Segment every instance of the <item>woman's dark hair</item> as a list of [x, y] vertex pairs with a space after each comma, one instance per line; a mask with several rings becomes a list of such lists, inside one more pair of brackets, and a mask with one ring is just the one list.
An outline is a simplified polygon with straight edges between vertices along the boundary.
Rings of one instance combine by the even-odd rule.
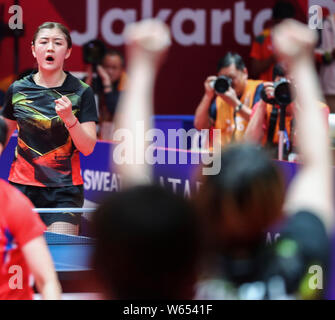
[[7, 126], [5, 122], [1, 117], [0, 119], [0, 144], [2, 144], [4, 146], [6, 142], [7, 132], [8, 131]]
[[228, 52], [226, 55], [219, 60], [217, 65], [217, 69], [218, 73], [222, 68], [228, 67], [233, 64], [235, 64], [236, 68], [237, 69], [243, 71], [246, 66], [242, 58], [239, 54], [231, 52]]
[[202, 186], [198, 200], [201, 214], [207, 222], [207, 227], [212, 233], [214, 242], [222, 248], [233, 250], [237, 247], [241, 248], [245, 248], [256, 243], [273, 224], [282, 216], [282, 207], [284, 199], [284, 187], [281, 176], [277, 170], [272, 160], [268, 157], [266, 153], [257, 146], [251, 145], [235, 145], [226, 148], [221, 155], [221, 169], [219, 174], [206, 177]]
[[29, 68], [24, 70], [17, 76], [17, 80], [20, 80], [27, 76], [31, 75], [32, 73], [36, 73], [38, 70], [34, 68]]
[[72, 40], [68, 28], [63, 25], [63, 24], [56, 22], [46, 22], [44, 23], [38, 27], [33, 37], [32, 44], [34, 45], [39, 33], [42, 29], [52, 29], [57, 28], [62, 31], [65, 36], [68, 48], [71, 48], [72, 46]]
[[157, 186], [139, 186], [127, 190], [111, 194], [100, 206], [94, 215], [93, 226], [93, 234], [97, 240], [93, 260], [94, 267], [106, 293], [110, 296], [119, 299], [192, 299], [200, 244], [197, 217], [189, 203], [184, 199]]

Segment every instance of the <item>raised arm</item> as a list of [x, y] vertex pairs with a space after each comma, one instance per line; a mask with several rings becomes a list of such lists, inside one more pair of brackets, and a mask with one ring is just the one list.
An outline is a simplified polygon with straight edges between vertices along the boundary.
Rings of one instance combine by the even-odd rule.
[[253, 107], [257, 109], [252, 114], [245, 133], [244, 135], [244, 139], [246, 142], [259, 144], [263, 141], [262, 140], [264, 133], [263, 127], [264, 121], [264, 119], [266, 115], [266, 103], [262, 100], [261, 100]]
[[70, 134], [72, 139], [78, 150], [86, 156], [92, 153], [94, 149], [96, 142], [97, 138], [96, 133], [96, 126], [95, 122], [91, 122], [79, 123], [79, 120], [76, 125], [72, 127], [68, 127], [68, 130]]
[[303, 166], [292, 182], [288, 191], [285, 208], [288, 213], [293, 213], [300, 209], [306, 209], [311, 211], [318, 216], [322, 220], [329, 231], [333, 224], [333, 207], [332, 198], [333, 190], [332, 179], [331, 156], [328, 136], [320, 108], [318, 102], [321, 98], [317, 76], [313, 64], [313, 50], [316, 40], [316, 34], [306, 26], [298, 22], [291, 20], [287, 20], [274, 29], [274, 43], [279, 56], [282, 59], [288, 64], [289, 70], [296, 83], [297, 101], [300, 107], [296, 111], [298, 148], [303, 160]]
[[[122, 164], [122, 159], [118, 159], [115, 151], [113, 158], [115, 162], [119, 164], [118, 170], [121, 174], [123, 178], [123, 185], [130, 186], [148, 183], [151, 179], [151, 167], [145, 162], [145, 151], [149, 143], [143, 140], [143, 136], [137, 134], [137, 129], [144, 130], [144, 134], [150, 129], [151, 118], [153, 111], [153, 90], [157, 72], [171, 42], [169, 30], [165, 24], [158, 20], [145, 20], [127, 27], [125, 34], [127, 46], [126, 47], [128, 63], [128, 68], [127, 72], [128, 76], [127, 89], [123, 95], [117, 109], [116, 120], [116, 125], [117, 129], [114, 135], [114, 140], [119, 140], [124, 146], [130, 161]], [[126, 134], [129, 137], [123, 141]]]
[[87, 156], [93, 152], [96, 142], [97, 138], [96, 133], [96, 127], [95, 122], [91, 121], [82, 123], [80, 123], [78, 119], [72, 112], [72, 104], [70, 100], [67, 96], [63, 96], [55, 101], [56, 105], [55, 109], [57, 113], [64, 122], [66, 127], [67, 128], [76, 147], [80, 152]]

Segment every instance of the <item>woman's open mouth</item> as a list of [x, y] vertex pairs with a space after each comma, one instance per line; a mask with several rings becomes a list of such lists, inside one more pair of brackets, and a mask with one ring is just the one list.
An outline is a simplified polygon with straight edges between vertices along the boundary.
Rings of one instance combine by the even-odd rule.
[[46, 59], [47, 62], [49, 63], [53, 63], [55, 59], [51, 56], [47, 56]]

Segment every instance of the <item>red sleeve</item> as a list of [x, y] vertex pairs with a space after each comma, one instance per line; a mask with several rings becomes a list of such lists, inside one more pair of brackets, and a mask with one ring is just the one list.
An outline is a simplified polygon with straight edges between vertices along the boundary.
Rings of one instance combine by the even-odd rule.
[[37, 213], [33, 211], [33, 206], [29, 199], [13, 186], [8, 186], [10, 187], [9, 191], [11, 195], [10, 197], [11, 201], [11, 205], [9, 207], [8, 215], [6, 216], [6, 220], [10, 231], [16, 240], [19, 246], [22, 247], [30, 241], [42, 235], [46, 229], [46, 227], [42, 221]]
[[260, 45], [257, 41], [253, 41], [250, 54], [250, 57], [256, 59], [261, 59], [261, 57], [260, 53], [261, 49]]

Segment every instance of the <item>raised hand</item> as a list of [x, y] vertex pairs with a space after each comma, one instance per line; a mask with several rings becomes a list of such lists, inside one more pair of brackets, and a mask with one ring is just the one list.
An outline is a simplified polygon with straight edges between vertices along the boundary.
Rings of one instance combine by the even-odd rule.
[[123, 178], [123, 185], [128, 186], [140, 184], [146, 184], [152, 180], [152, 167], [144, 159], [146, 149], [150, 143], [143, 141], [140, 136], [136, 134], [138, 125], [142, 125], [145, 133], [150, 129], [153, 110], [153, 88], [155, 83], [157, 72], [163, 61], [170, 45], [171, 41], [169, 29], [162, 21], [156, 20], [145, 20], [133, 24], [127, 27], [125, 32], [127, 61], [128, 87], [121, 99], [116, 116], [116, 128], [120, 128], [127, 131], [134, 139], [134, 146], [131, 140], [126, 140], [123, 145], [127, 151], [126, 152], [133, 161], [126, 164], [113, 156], [114, 162], [120, 164], [118, 170]]
[[213, 98], [213, 97], [215, 93], [213, 86], [214, 81], [217, 79], [217, 76], [210, 76], [205, 80], [204, 85], [205, 93], [208, 97]]
[[105, 87], [111, 86], [111, 80], [106, 70], [100, 65], [97, 66], [97, 71], [99, 75], [100, 76], [104, 87]]
[[67, 127], [72, 127], [76, 121], [75, 117], [72, 112], [72, 104], [69, 98], [65, 96], [62, 96], [62, 97], [56, 100], [55, 101], [56, 106], [55, 107], [56, 112], [58, 115], [63, 121]]
[[158, 20], [151, 19], [149, 20], [145, 20], [138, 23], [127, 26], [125, 32], [127, 57], [129, 62], [137, 62], [132, 58], [136, 57], [136, 60], [140, 59], [140, 60], [144, 59], [149, 61], [155, 65], [155, 67], [159, 67], [166, 54], [171, 43], [170, 31], [165, 24]]
[[240, 102], [235, 91], [232, 87], [228, 87], [230, 88], [223, 94], [218, 95], [227, 103], [231, 106], [234, 107], [236, 107]]
[[311, 56], [313, 53], [317, 39], [317, 35], [315, 31], [311, 29], [309, 29], [306, 25], [292, 19], [288, 19], [283, 22], [274, 28], [273, 35], [273, 39], [276, 52], [280, 59], [289, 64], [293, 63], [302, 57]]

